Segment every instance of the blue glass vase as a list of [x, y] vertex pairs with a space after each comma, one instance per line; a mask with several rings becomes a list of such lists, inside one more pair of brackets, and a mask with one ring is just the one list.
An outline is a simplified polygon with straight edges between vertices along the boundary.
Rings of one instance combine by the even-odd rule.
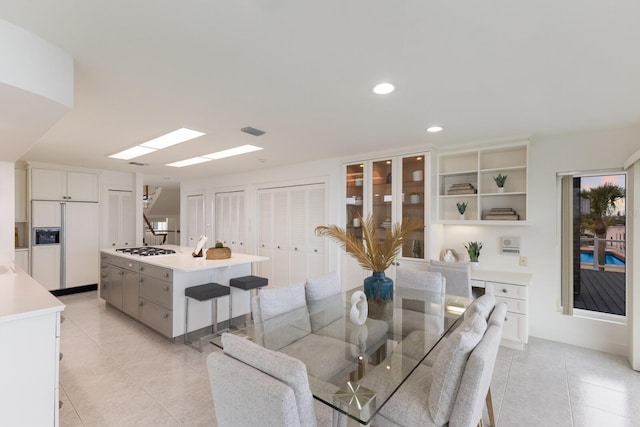
[[364, 279], [364, 291], [367, 298], [369, 309], [369, 317], [377, 319], [386, 320], [390, 319], [393, 314], [393, 280], [387, 277], [384, 272], [373, 272], [371, 276]]

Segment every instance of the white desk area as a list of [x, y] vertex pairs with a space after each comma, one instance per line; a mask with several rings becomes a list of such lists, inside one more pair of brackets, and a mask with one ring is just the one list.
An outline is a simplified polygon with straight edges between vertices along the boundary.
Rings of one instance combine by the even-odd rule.
[[508, 307], [506, 319], [503, 330], [503, 336], [502, 345], [513, 348], [519, 349], [523, 349], [528, 340], [528, 290], [532, 279], [532, 275], [527, 273], [485, 270], [471, 271], [471, 278], [472, 286], [476, 288], [484, 288], [485, 293], [489, 293], [494, 295], [497, 301], [505, 302]]

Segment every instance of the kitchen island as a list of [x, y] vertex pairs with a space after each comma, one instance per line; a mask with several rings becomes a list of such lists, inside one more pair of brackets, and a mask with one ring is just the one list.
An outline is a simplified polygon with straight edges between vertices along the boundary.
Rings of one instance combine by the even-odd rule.
[[[174, 254], [147, 256], [134, 255], [119, 252], [115, 249], [103, 249], [101, 255], [100, 296], [110, 305], [124, 312], [165, 336], [175, 341], [183, 341], [185, 330], [185, 291], [187, 287], [213, 282], [228, 286], [230, 279], [252, 274], [252, 263], [268, 260], [266, 257], [235, 253], [229, 259], [215, 260], [192, 256], [193, 248], [169, 245], [164, 245], [160, 248], [175, 250]], [[189, 332], [212, 326], [211, 302], [190, 302], [189, 315]], [[249, 293], [235, 288], [231, 288], [232, 314], [234, 318], [243, 317], [250, 311]], [[217, 317], [219, 325], [229, 320], [229, 296], [219, 298]]]
[[58, 426], [60, 327], [61, 314], [65, 305], [25, 272], [10, 263], [2, 263], [0, 267], [0, 340], [3, 344], [0, 354], [0, 426]]

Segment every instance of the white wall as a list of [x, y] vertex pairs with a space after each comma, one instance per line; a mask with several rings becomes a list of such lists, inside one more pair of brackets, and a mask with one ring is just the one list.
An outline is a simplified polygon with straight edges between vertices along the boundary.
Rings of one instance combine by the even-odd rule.
[[[561, 265], [559, 220], [560, 216], [557, 172], [580, 171], [614, 168], [620, 169], [628, 156], [640, 147], [640, 126], [619, 129], [558, 136], [534, 138], [530, 146], [529, 175], [528, 226], [487, 226], [483, 227], [469, 226], [445, 226], [442, 246], [464, 251], [463, 243], [472, 240], [479, 240], [485, 243], [480, 259], [482, 268], [533, 272], [533, 283], [530, 290], [530, 335], [619, 354], [626, 355], [628, 338], [626, 325], [561, 315], [560, 309], [560, 279]], [[498, 254], [500, 236], [522, 236], [522, 254], [528, 256], [528, 268], [518, 267], [517, 257]]]

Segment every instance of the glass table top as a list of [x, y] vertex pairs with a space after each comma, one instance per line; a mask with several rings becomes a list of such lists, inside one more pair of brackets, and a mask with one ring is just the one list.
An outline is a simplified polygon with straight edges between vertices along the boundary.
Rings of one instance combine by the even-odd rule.
[[[351, 297], [358, 288], [315, 302], [307, 302], [307, 305], [267, 320], [252, 322], [245, 327], [231, 332], [245, 337], [268, 349], [282, 352], [298, 359], [305, 363], [313, 396], [336, 411], [364, 424], [370, 421], [444, 336], [452, 330], [471, 300], [463, 297], [396, 287], [393, 302], [372, 301], [368, 304], [385, 304], [386, 309], [372, 311], [386, 314], [386, 318], [378, 319], [368, 317], [363, 325], [358, 325], [351, 320], [350, 313], [352, 308]], [[210, 342], [222, 349], [221, 337], [217, 336]]]

